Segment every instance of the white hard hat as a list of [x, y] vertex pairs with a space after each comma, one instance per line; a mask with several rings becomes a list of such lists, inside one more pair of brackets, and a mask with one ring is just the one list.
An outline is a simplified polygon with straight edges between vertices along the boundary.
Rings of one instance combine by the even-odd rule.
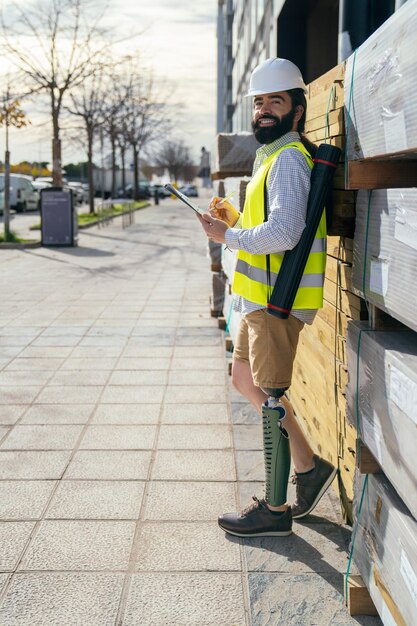
[[254, 69], [251, 75], [250, 81], [249, 90], [246, 96], [254, 96], [300, 88], [306, 92], [307, 90], [303, 80], [302, 74], [297, 66], [289, 60], [275, 57], [265, 60]]

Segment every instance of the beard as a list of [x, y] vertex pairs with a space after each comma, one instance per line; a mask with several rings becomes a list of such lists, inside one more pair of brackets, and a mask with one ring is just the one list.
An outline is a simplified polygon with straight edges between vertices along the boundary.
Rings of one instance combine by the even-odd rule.
[[[295, 110], [291, 109], [288, 113], [280, 118], [272, 115], [262, 115], [256, 122], [252, 120], [252, 130], [257, 141], [262, 144], [268, 144], [273, 142], [292, 130], [294, 120]], [[276, 124], [266, 127], [259, 126], [259, 119], [273, 119]]]

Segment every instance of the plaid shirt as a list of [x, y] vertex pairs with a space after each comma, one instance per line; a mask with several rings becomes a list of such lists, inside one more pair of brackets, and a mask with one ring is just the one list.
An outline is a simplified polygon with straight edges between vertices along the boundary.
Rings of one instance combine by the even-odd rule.
[[[282, 253], [295, 247], [298, 242], [305, 227], [305, 223], [307, 204], [310, 187], [310, 177], [311, 171], [303, 154], [295, 149], [287, 149], [278, 156], [271, 167], [268, 184], [268, 192], [269, 208], [268, 221], [249, 229], [240, 229], [240, 219], [234, 228], [227, 229], [225, 236], [226, 245], [231, 249], [242, 250], [252, 254], [263, 254]], [[288, 143], [300, 140], [300, 135], [296, 132], [289, 132], [272, 143], [264, 145], [257, 150], [252, 176], [254, 175], [266, 158]], [[240, 296], [235, 296], [234, 309], [244, 315], [248, 314], [263, 307]], [[294, 309], [291, 314], [309, 325], [313, 322], [317, 311], [313, 309]]]

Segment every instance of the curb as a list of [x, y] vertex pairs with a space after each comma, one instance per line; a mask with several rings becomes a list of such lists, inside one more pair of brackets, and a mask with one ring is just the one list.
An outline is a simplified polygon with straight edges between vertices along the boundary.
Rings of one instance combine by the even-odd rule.
[[87, 224], [82, 225], [78, 225], [78, 230], [88, 229], [101, 223], [109, 221], [122, 216], [129, 213], [138, 211], [151, 206], [151, 203], [148, 203], [143, 206], [135, 208], [131, 211], [127, 210], [121, 212], [116, 215], [110, 216], [95, 220]]
[[31, 242], [23, 243], [15, 242], [17, 243], [11, 242], [0, 242], [0, 249], [15, 249], [36, 248], [41, 247], [41, 243], [40, 241], [38, 242]]

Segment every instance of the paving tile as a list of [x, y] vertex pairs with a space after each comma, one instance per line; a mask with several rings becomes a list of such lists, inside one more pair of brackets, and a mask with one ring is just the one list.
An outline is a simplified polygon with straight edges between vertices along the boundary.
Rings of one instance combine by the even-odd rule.
[[39, 386], [29, 386], [25, 387], [21, 386], [0, 386], [0, 404], [9, 405], [29, 404], [34, 401], [34, 400], [42, 388]]
[[30, 346], [21, 351], [19, 355], [20, 358], [47, 358], [62, 359], [68, 357], [71, 353], [73, 349], [71, 346], [62, 346], [48, 347], [40, 346], [36, 347]]
[[90, 326], [64, 326], [66, 327], [58, 326], [49, 326], [42, 331], [41, 337], [54, 337], [71, 336], [80, 337], [84, 335], [88, 330]]
[[139, 515], [145, 483], [137, 481], [64, 481], [60, 483], [46, 514], [47, 519], [93, 519], [102, 520], [106, 519], [123, 520], [136, 519]]
[[123, 359], [128, 358], [153, 358], [157, 359], [162, 358], [170, 358], [173, 352], [173, 347], [169, 346], [155, 346], [131, 345], [124, 349], [123, 354]]
[[0, 348], [7, 347], [25, 347], [31, 343], [32, 338], [23, 336], [22, 337], [18, 336], [0, 336]]
[[100, 370], [96, 371], [84, 370], [79, 371], [75, 370], [68, 371], [59, 371], [52, 377], [48, 384], [50, 386], [60, 386], [77, 385], [84, 386], [88, 385], [93, 386], [98, 386], [105, 385], [110, 375], [110, 371], [106, 370]]
[[156, 455], [156, 459], [152, 474], [152, 479], [157, 480], [189, 480], [220, 481], [231, 481], [235, 480], [235, 472], [233, 455], [231, 451], [223, 451], [203, 450], [195, 451], [183, 450], [179, 451], [159, 450]]
[[181, 370], [177, 371], [172, 371], [169, 373], [168, 382], [169, 385], [200, 385], [203, 380], [208, 385], [224, 385], [226, 375], [225, 371], [219, 370], [211, 370], [207, 371], [203, 370]]
[[112, 370], [116, 365], [117, 361], [117, 357], [85, 358], [75, 358], [69, 357], [62, 366], [61, 371], [74, 370], [82, 370], [93, 371], [97, 372], [103, 370]]
[[292, 535], [280, 541], [270, 537], [258, 538], [245, 541], [245, 551], [248, 571], [264, 571], [285, 572], [293, 574], [298, 574], [310, 572], [323, 573], [332, 573], [346, 571], [347, 563], [347, 550], [350, 532], [342, 528], [339, 524], [329, 523], [298, 524], [294, 522]]
[[114, 336], [120, 336], [125, 337], [129, 336], [134, 326], [130, 324], [123, 326], [108, 325], [104, 327], [96, 324], [86, 331], [86, 337], [91, 337], [95, 336], [99, 337]]
[[184, 403], [188, 402], [193, 403], [201, 403], [204, 399], [204, 404], [214, 402], [212, 403], [226, 402], [226, 398], [224, 386], [206, 386], [202, 385], [198, 386], [181, 386], [169, 386], [166, 391], [165, 400], [166, 403]]
[[264, 470], [264, 464], [263, 451], [257, 451], [237, 450], [235, 453], [236, 459], [237, 475], [239, 481], [263, 481], [265, 477]]
[[116, 480], [144, 480], [147, 478], [151, 455], [151, 451], [89, 451], [83, 450], [76, 453], [68, 468], [65, 479]]
[[127, 567], [135, 528], [135, 522], [125, 521], [63, 521], [47, 520], [42, 522], [40, 527], [21, 563], [20, 570], [90, 570], [123, 569]]
[[125, 450], [144, 449], [153, 449], [156, 431], [156, 426], [150, 425], [93, 425], [88, 427], [80, 444], [80, 449], [121, 449]]
[[147, 371], [143, 370], [135, 370], [133, 371], [117, 371], [113, 372], [109, 381], [109, 385], [166, 385], [168, 381], [168, 375], [167, 371], [155, 370], [151, 370]]
[[222, 344], [223, 340], [219, 332], [217, 336], [191, 335], [186, 335], [177, 338], [176, 343], [177, 346], [216, 346]]
[[0, 385], [9, 386], [43, 386], [50, 379], [54, 372], [50, 370], [34, 371], [30, 370], [26, 371], [23, 370], [19, 371], [5, 371], [0, 373]]
[[173, 356], [171, 367], [171, 371], [180, 370], [199, 370], [203, 369], [204, 371], [213, 370], [220, 370], [221, 372], [225, 372], [225, 360], [222, 358], [210, 357], [208, 359], [206, 355], [202, 355], [198, 358]]
[[1, 444], [1, 448], [5, 450], [64, 450], [73, 448], [83, 428], [81, 425], [26, 425], [16, 425], [5, 441]]
[[20, 424], [83, 424], [87, 422], [96, 405], [90, 404], [37, 404], [30, 407], [21, 420]]
[[[2, 591], [8, 580], [9, 576], [8, 574], [1, 574], [0, 572], [0, 595]], [[1, 611], [0, 614], [1, 616]]]
[[262, 421], [261, 417], [253, 406], [246, 402], [244, 403], [231, 403], [231, 419], [234, 424], [251, 425], [260, 425], [261, 427]]
[[[186, 346], [175, 346], [174, 351], [174, 358], [195, 358], [200, 357], [199, 362], [201, 363], [204, 358], [205, 368], [206, 366], [206, 361], [211, 362], [216, 359], [223, 360], [224, 358], [224, 346], [204, 346], [203, 347], [197, 346], [188, 347]], [[220, 369], [220, 367], [216, 367], [215, 369]]]
[[0, 571], [13, 571], [16, 566], [21, 555], [30, 537], [32, 531], [36, 523], [34, 522], [9, 521], [11, 522], [0, 521]]
[[66, 451], [37, 451], [0, 451], [0, 479], [57, 479], [61, 477], [70, 458], [70, 452]]
[[111, 424], [154, 424], [158, 423], [160, 411], [160, 405], [156, 404], [104, 404], [98, 406], [92, 418], [92, 423]]
[[64, 361], [64, 358], [31, 358], [17, 357], [7, 366], [6, 371], [32, 371], [53, 370], [57, 370], [61, 366]]
[[114, 368], [117, 370], [129, 370], [127, 371], [143, 370], [147, 371], [150, 370], [168, 370], [170, 367], [170, 357], [122, 357]]
[[158, 444], [158, 449], [221, 449], [230, 448], [232, 444], [230, 431], [228, 425], [215, 425], [162, 425], [159, 435]]
[[83, 625], [94, 626], [113, 626], [115, 623], [123, 585], [124, 575], [120, 573], [87, 573], [75, 572], [53, 573], [41, 572], [15, 575], [8, 589], [0, 609], [0, 623], [9, 626], [79, 626]]
[[239, 542], [237, 538], [226, 538], [215, 522], [145, 522], [140, 526], [135, 568], [144, 572], [148, 570], [155, 571], [240, 571], [241, 567]]
[[233, 436], [235, 448], [238, 450], [263, 450], [263, 435], [262, 426], [260, 423], [255, 425], [233, 425]]
[[89, 336], [84, 336], [79, 343], [79, 347], [112, 347], [114, 346], [123, 348], [126, 344], [127, 338], [123, 336], [109, 334], [104, 336], [99, 337]]
[[0, 405], [0, 424], [7, 425], [11, 425], [17, 422], [27, 408], [25, 405]]
[[123, 346], [78, 346], [73, 349], [71, 354], [71, 358], [98, 358], [119, 357], [123, 350]]
[[203, 404], [199, 403], [195, 404], [179, 404], [166, 404], [163, 409], [162, 420], [163, 423], [184, 424], [220, 424], [229, 422], [228, 412], [226, 403], [222, 404]]
[[68, 346], [73, 347], [77, 345], [80, 341], [80, 336], [62, 335], [64, 336], [43, 336], [39, 337], [32, 342], [31, 346], [36, 347], [55, 347]]
[[240, 574], [219, 572], [207, 573], [168, 573], [133, 574], [123, 626], [156, 626], [196, 626], [241, 626], [245, 625], [244, 598]]
[[48, 387], [44, 389], [37, 398], [36, 403], [43, 404], [91, 404], [97, 402], [103, 388], [102, 386], [58, 386]]
[[287, 626], [310, 626], [314, 624], [322, 626], [381, 626], [380, 618], [361, 616], [357, 618], [349, 616], [344, 604], [343, 595], [343, 577], [342, 573], [326, 574], [317, 574], [313, 573], [296, 575], [290, 575], [286, 573], [261, 573], [257, 574], [249, 574], [249, 590], [252, 622], [253, 626], [273, 626], [280, 624]]
[[220, 512], [236, 510], [236, 504], [235, 487], [233, 483], [208, 482], [168, 482], [152, 481], [148, 488], [148, 495], [145, 515], [145, 519], [151, 520], [200, 521], [216, 520]]
[[55, 486], [55, 481], [8, 481], [4, 480], [0, 482], [0, 520], [26, 520], [39, 519]]
[[140, 386], [120, 386], [108, 385], [105, 389], [101, 398], [101, 403], [119, 403], [123, 404], [140, 403], [151, 403], [160, 404], [162, 401], [164, 393], [164, 389], [155, 385], [149, 386], [142, 385]]

